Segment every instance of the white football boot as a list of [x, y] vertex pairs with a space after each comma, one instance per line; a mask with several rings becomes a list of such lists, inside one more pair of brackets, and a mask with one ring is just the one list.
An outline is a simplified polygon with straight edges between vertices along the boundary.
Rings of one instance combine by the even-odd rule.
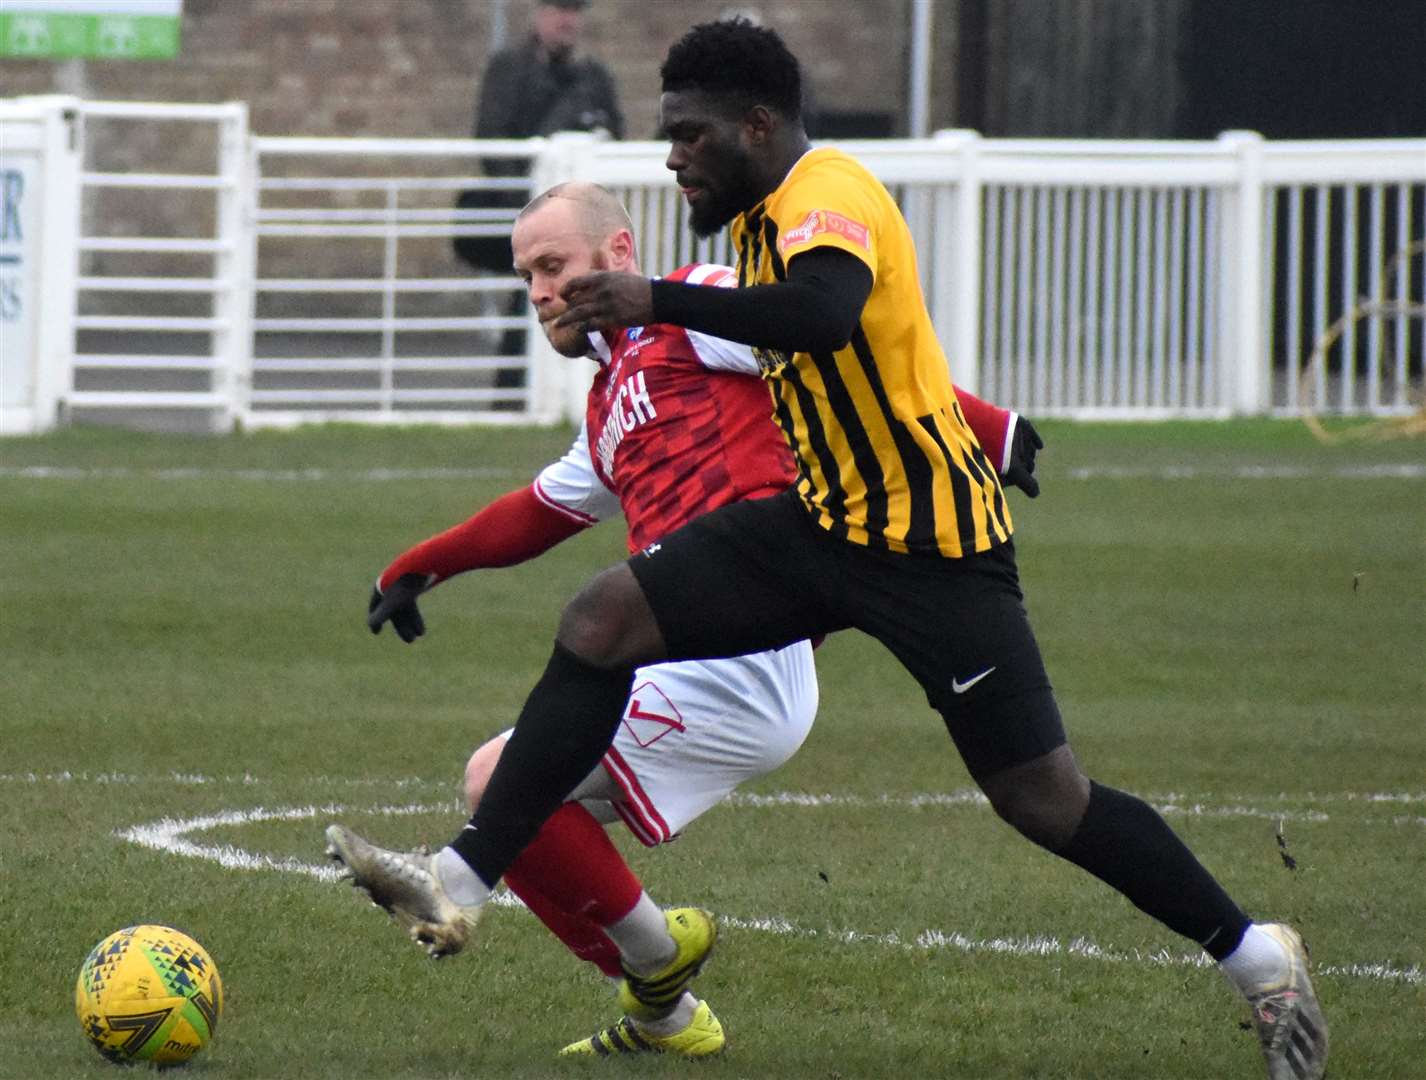
[[1320, 1080], [1326, 1073], [1328, 1050], [1328, 1027], [1308, 974], [1308, 954], [1298, 933], [1285, 923], [1258, 924], [1258, 928], [1271, 936], [1282, 946], [1288, 957], [1287, 971], [1278, 978], [1248, 989], [1246, 995], [1252, 1008], [1253, 1019], [1267, 1067], [1269, 1080]]
[[326, 830], [327, 854], [344, 867], [354, 886], [366, 891], [373, 903], [381, 907], [406, 928], [414, 941], [424, 946], [433, 959], [456, 954], [465, 947], [482, 911], [481, 905], [463, 906], [453, 902], [442, 886], [435, 864], [436, 856], [423, 851], [405, 852], [377, 847], [342, 825], [332, 824]]

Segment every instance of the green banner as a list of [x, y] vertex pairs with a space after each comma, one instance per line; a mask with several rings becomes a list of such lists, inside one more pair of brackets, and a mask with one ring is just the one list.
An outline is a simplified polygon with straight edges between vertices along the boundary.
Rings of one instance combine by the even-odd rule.
[[79, 58], [145, 60], [171, 59], [179, 55], [181, 15], [141, 15], [118, 13], [71, 13], [22, 10], [18, 11], [0, 11], [0, 56], [16, 58], [56, 59]]

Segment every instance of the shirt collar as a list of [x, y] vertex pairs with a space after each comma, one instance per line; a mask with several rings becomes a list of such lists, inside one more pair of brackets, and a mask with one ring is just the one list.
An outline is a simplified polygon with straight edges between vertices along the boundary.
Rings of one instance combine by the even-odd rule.
[[610, 343], [602, 331], [592, 331], [588, 334], [591, 350], [591, 354], [602, 366], [606, 366], [611, 362], [612, 352]]

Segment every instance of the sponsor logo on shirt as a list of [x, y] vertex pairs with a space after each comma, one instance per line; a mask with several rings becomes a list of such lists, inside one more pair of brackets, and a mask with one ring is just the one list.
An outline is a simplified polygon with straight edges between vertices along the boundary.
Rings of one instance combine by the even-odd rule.
[[840, 236], [865, 249], [870, 251], [868, 227], [843, 215], [824, 210], [811, 210], [799, 226], [783, 232], [778, 242], [779, 251], [784, 252], [790, 248], [810, 241], [818, 235], [830, 233]]
[[637, 371], [619, 383], [618, 390], [609, 395], [609, 406], [606, 418], [595, 448], [598, 459], [605, 475], [613, 479], [615, 453], [627, 434], [656, 417], [657, 413], [647, 389], [644, 371]]

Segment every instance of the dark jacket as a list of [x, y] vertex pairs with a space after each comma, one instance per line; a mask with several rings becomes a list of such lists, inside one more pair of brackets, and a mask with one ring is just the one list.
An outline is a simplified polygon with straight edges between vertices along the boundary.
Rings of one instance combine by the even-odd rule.
[[[603, 127], [617, 139], [624, 135], [624, 122], [612, 77], [604, 65], [591, 58], [549, 60], [543, 56], [533, 36], [523, 44], [500, 51], [491, 58], [482, 81], [474, 134], [478, 138], [519, 138], [548, 135], [558, 131], [588, 131]], [[487, 162], [487, 173], [512, 176], [521, 170], [511, 162]]]
[[[533, 35], [522, 44], [502, 50], [491, 57], [481, 84], [474, 134], [476, 138], [523, 138], [548, 135], [558, 131], [586, 131], [602, 128], [618, 139], [624, 135], [624, 122], [611, 75], [603, 65], [591, 58], [549, 60], [544, 57]], [[475, 267], [499, 273], [510, 273], [511, 255], [508, 235], [456, 237], [453, 244], [458, 257]], [[461, 209], [516, 210], [527, 202], [528, 193], [470, 189], [461, 194], [456, 205]], [[514, 158], [486, 158], [481, 161], [486, 176], [523, 176], [529, 172], [529, 160]]]

